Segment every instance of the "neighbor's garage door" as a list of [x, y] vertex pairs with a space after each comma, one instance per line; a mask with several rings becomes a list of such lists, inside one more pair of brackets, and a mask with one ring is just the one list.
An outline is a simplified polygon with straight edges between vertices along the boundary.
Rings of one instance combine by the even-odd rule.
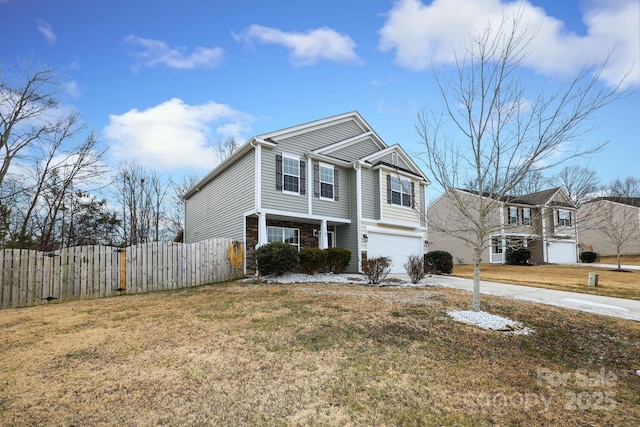
[[368, 258], [380, 256], [385, 256], [392, 260], [390, 273], [405, 273], [404, 265], [410, 255], [421, 255], [423, 254], [421, 237], [390, 234], [374, 232], [368, 232], [367, 255]]
[[547, 262], [552, 263], [573, 263], [577, 262], [576, 253], [576, 244], [573, 242], [550, 242], [548, 249], [548, 253]]

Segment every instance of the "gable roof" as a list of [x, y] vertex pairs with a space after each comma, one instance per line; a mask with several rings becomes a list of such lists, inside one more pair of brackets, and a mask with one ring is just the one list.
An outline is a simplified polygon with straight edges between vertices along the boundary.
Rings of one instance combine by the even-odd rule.
[[[377, 153], [384, 153], [379, 156], [385, 155], [392, 151], [397, 152], [412, 170], [404, 170], [421, 178], [429, 184], [429, 181], [418, 167], [399, 145], [388, 147], [372, 128], [356, 110], [344, 113], [262, 134], [253, 137], [241, 145], [232, 155], [225, 159], [183, 195], [183, 199], [187, 199], [209, 183], [218, 175], [233, 164], [256, 145], [275, 147], [278, 141], [344, 123], [351, 123], [361, 130], [359, 134], [341, 141], [335, 142], [307, 153], [316, 158], [330, 159], [347, 166], [356, 161], [364, 160], [368, 157], [375, 158]], [[353, 146], [369, 140], [378, 151], [372, 155], [368, 155], [360, 159], [354, 158], [347, 160], [331, 156], [331, 154], [350, 146]]]
[[[370, 132], [376, 134], [373, 130], [357, 111], [348, 112], [324, 118], [270, 132], [262, 134], [256, 136], [256, 138], [263, 139], [267, 141], [274, 142], [280, 139], [287, 138], [312, 131], [318, 129], [348, 121], [353, 121], [362, 129], [362, 133]], [[382, 140], [376, 135], [377, 139], [382, 142]]]
[[603, 197], [598, 197], [590, 200], [585, 203], [589, 203], [599, 201], [609, 201], [635, 207], [640, 207], [640, 197], [626, 197], [608, 196]]
[[[562, 188], [558, 187], [548, 189], [520, 196], [511, 196], [507, 195], [500, 197], [493, 197], [488, 193], [483, 193], [484, 197], [493, 198], [502, 202], [535, 206], [541, 206], [548, 205], [570, 207], [575, 207], [571, 202]], [[476, 191], [464, 189], [456, 189], [456, 190], [472, 194], [477, 194]], [[563, 201], [554, 200], [557, 196], [562, 196]]]
[[[564, 191], [559, 187], [558, 187], [548, 189], [512, 198], [508, 198], [507, 202], [516, 203], [528, 204], [532, 205], [537, 206], [545, 205], [551, 203], [558, 193], [562, 193]], [[562, 202], [557, 202], [556, 200], [555, 204], [562, 204]], [[564, 197], [566, 202], [569, 198]], [[569, 203], [565, 203], [566, 205], [570, 205]]]

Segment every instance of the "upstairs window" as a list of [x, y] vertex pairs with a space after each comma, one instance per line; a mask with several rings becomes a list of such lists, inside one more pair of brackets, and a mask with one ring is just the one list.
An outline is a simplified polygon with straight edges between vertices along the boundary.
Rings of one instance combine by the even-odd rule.
[[294, 159], [289, 157], [283, 157], [283, 190], [286, 191], [298, 193], [299, 191], [299, 163], [298, 159]]
[[277, 154], [276, 157], [276, 189], [284, 192], [300, 194], [305, 194], [305, 161], [293, 156]]
[[518, 223], [518, 208], [516, 207], [509, 207], [508, 210], [508, 224], [517, 225]]
[[334, 170], [332, 166], [328, 166], [320, 163], [319, 168], [320, 190], [320, 198], [334, 199]]
[[321, 163], [314, 163], [314, 196], [322, 199], [339, 201], [339, 170], [332, 165]]
[[388, 187], [387, 191], [388, 195], [388, 202], [395, 205], [409, 207], [413, 207], [414, 193], [414, 184], [409, 179], [403, 178], [397, 176], [387, 175], [387, 183]]
[[571, 226], [572, 222], [571, 217], [571, 212], [568, 210], [558, 210], [556, 211], [557, 215], [557, 224], [560, 226]]
[[531, 209], [529, 208], [523, 208], [522, 211], [522, 224], [526, 226], [531, 226], [532, 224]]

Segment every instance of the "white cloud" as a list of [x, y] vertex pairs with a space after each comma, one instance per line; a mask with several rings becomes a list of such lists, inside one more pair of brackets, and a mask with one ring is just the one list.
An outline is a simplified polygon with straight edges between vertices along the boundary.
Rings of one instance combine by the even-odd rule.
[[82, 94], [82, 90], [80, 86], [77, 81], [73, 80], [73, 81], [66, 82], [62, 85], [64, 92], [68, 94], [70, 96], [75, 99], [79, 99], [80, 98]]
[[589, 6], [583, 17], [587, 32], [583, 36], [566, 30], [564, 23], [546, 14], [544, 10], [525, 1], [504, 3], [499, 0], [435, 0], [426, 6], [419, 0], [398, 0], [386, 15], [386, 21], [380, 30], [379, 49], [383, 51], [394, 51], [397, 65], [416, 71], [428, 69], [432, 65], [451, 64], [455, 61], [454, 51], [462, 55], [469, 35], [485, 28], [489, 22], [499, 23], [502, 18], [522, 9], [524, 22], [538, 31], [530, 46], [530, 53], [523, 64], [545, 75], [573, 75], [584, 66], [602, 60], [613, 51], [602, 78], [609, 84], [616, 84], [627, 72], [631, 71], [628, 83], [635, 84], [640, 83], [640, 31], [638, 19], [640, 4], [637, 0], [622, 0], [594, 3]]
[[151, 67], [161, 65], [171, 68], [182, 69], [193, 69], [202, 67], [207, 68], [214, 68], [220, 65], [223, 59], [224, 53], [224, 49], [217, 47], [210, 48], [202, 47], [198, 47], [189, 55], [185, 47], [171, 47], [166, 43], [162, 41], [142, 38], [134, 35], [129, 35], [123, 40], [128, 44], [142, 49], [134, 53], [137, 61], [134, 66], [134, 70], [138, 69], [142, 66], [147, 66]]
[[228, 105], [209, 102], [198, 105], [188, 105], [176, 97], [146, 110], [133, 109], [121, 115], [109, 115], [109, 123], [104, 130], [104, 134], [110, 146], [110, 152], [117, 161], [135, 161], [140, 164], [158, 170], [174, 170], [184, 168], [209, 170], [217, 164], [218, 160], [212, 147], [216, 141], [224, 140], [228, 137], [235, 137], [240, 143], [244, 142], [241, 134], [249, 129], [250, 116], [235, 110]]
[[323, 60], [349, 64], [359, 64], [363, 62], [355, 52], [356, 43], [348, 36], [341, 34], [330, 28], [324, 27], [308, 31], [304, 33], [296, 32], [285, 32], [278, 29], [257, 25], [251, 25], [238, 35], [233, 34], [236, 41], [250, 43], [255, 40], [263, 44], [271, 44], [280, 45], [290, 49], [290, 60], [293, 65], [299, 67], [314, 65]]
[[39, 32], [43, 35], [46, 41], [50, 46], [54, 46], [57, 42], [57, 37], [52, 28], [50, 24], [42, 20], [38, 20], [37, 24], [37, 28]]

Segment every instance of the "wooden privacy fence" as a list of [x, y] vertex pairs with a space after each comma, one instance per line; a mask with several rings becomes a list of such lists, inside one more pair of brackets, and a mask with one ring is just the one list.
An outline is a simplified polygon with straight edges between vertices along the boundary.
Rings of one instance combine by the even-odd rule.
[[154, 242], [122, 248], [106, 246], [81, 246], [62, 249], [50, 253], [32, 250], [16, 249], [0, 249], [0, 308], [12, 308], [32, 306], [43, 303], [73, 299], [94, 298], [176, 289], [235, 279], [242, 276], [242, 269], [235, 269], [230, 262], [229, 249], [233, 243], [232, 239], [220, 238], [188, 244], [169, 242]]

